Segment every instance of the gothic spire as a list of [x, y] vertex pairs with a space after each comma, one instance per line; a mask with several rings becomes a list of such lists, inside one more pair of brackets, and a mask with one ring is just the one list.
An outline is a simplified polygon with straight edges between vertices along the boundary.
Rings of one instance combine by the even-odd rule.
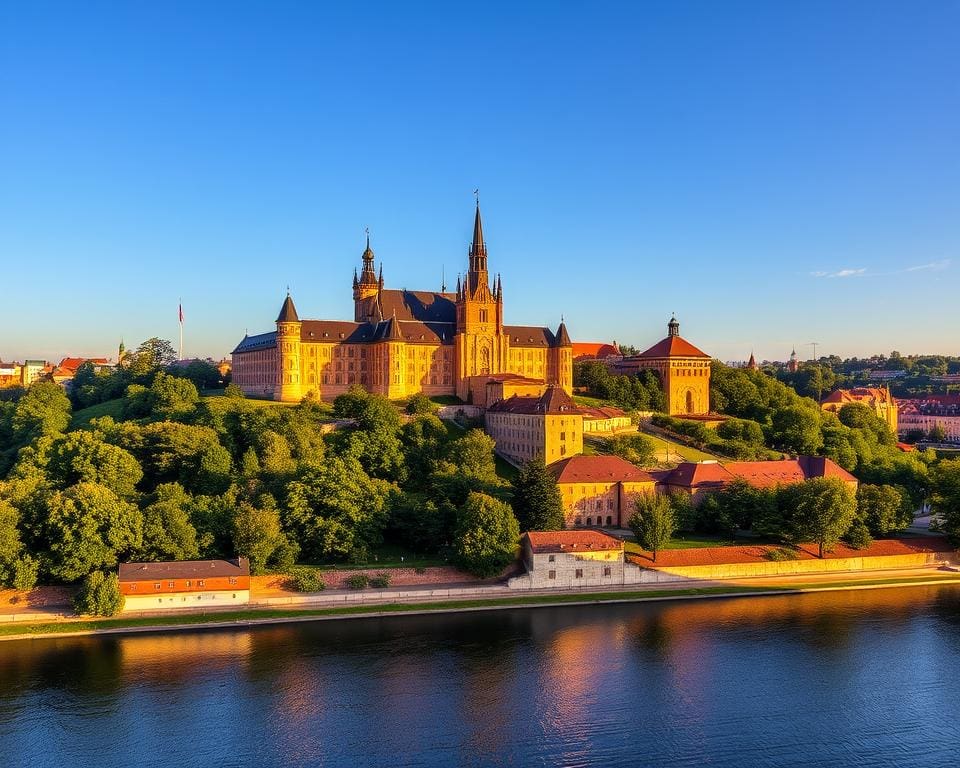
[[467, 281], [467, 290], [470, 295], [474, 294], [481, 285], [486, 285], [489, 291], [489, 283], [487, 271], [487, 251], [483, 236], [481, 215], [479, 205], [479, 200], [477, 200], [472, 244], [469, 251], [469, 271]]

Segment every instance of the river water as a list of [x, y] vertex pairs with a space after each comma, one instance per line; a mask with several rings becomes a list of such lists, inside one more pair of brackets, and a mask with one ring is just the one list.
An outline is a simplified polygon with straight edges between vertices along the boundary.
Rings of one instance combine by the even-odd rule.
[[0, 764], [3, 768], [183, 766], [262, 768], [293, 766], [793, 766], [950, 766], [960, 761], [960, 587], [939, 586], [790, 596], [501, 611], [483, 613], [321, 622], [250, 629], [0, 643]]

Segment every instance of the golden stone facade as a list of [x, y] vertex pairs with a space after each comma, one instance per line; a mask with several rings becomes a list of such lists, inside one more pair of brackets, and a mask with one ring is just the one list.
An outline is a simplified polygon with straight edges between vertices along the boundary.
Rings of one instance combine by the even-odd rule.
[[385, 289], [382, 264], [377, 275], [369, 242], [362, 256], [362, 271], [353, 277], [354, 321], [301, 320], [288, 293], [276, 322], [276, 331], [245, 337], [232, 352], [232, 379], [246, 394], [293, 403], [310, 394], [327, 401], [356, 385], [393, 399], [422, 392], [428, 395], [454, 395], [467, 403], [489, 378], [511, 374], [562, 388], [568, 394], [572, 392], [572, 344], [562, 321], [556, 332], [544, 327], [504, 325], [502, 281], [498, 275], [494, 282], [489, 275], [480, 211], [477, 205], [467, 275], [453, 293]]

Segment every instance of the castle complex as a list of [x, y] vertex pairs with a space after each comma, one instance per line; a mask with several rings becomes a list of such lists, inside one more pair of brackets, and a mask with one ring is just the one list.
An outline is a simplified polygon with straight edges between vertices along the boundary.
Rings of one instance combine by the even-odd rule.
[[479, 205], [476, 209], [468, 272], [462, 282], [459, 276], [455, 293], [385, 289], [382, 262], [377, 273], [368, 237], [360, 274], [353, 272], [354, 321], [301, 320], [289, 292], [276, 319], [276, 331], [245, 337], [233, 351], [232, 379], [246, 394], [290, 402], [311, 394], [328, 401], [356, 384], [371, 392], [398, 399], [419, 392], [431, 395], [455, 395], [465, 402], [486, 401], [488, 385], [497, 383], [500, 398], [511, 394], [510, 381], [556, 387], [572, 393], [572, 343], [562, 321], [555, 332], [546, 327], [505, 326], [501, 277], [490, 278]]

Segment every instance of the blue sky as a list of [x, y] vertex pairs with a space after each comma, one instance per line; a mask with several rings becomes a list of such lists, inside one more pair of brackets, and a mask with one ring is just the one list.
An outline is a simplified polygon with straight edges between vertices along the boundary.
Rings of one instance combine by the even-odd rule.
[[574, 340], [616, 340], [645, 346], [662, 338], [671, 311], [680, 318], [682, 335], [720, 359], [785, 358], [792, 347], [848, 356], [890, 351], [959, 354], [960, 301], [960, 2], [374, 3], [4, 3], [0, 14], [0, 359], [112, 354], [122, 336], [129, 346], [155, 334], [177, 342], [177, 299], [184, 300], [187, 355], [225, 356], [245, 332], [269, 331], [289, 283], [302, 318], [352, 318], [350, 282], [368, 228], [388, 286], [438, 290], [443, 268], [449, 285], [465, 267], [475, 187], [479, 187], [492, 269], [503, 274], [507, 322], [557, 325], [563, 313]]

